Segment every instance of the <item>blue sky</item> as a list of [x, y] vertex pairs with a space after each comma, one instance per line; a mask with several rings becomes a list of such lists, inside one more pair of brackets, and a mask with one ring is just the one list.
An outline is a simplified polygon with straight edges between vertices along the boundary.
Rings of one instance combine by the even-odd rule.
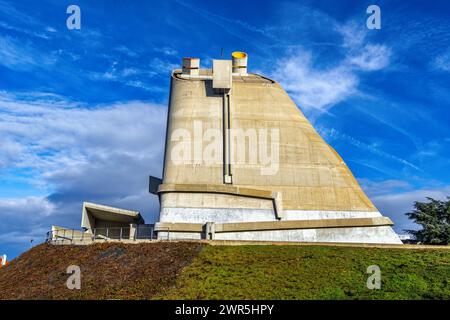
[[[450, 4], [445, 2], [415, 1], [257, 1], [165, 1], [0, 1], [0, 253], [14, 257], [29, 247], [31, 238], [36, 243], [42, 240], [52, 224], [73, 227], [79, 227], [82, 201], [92, 201], [141, 211], [149, 223], [158, 216], [158, 200], [147, 192], [148, 175], [161, 175], [170, 70], [179, 66], [182, 56], [201, 57], [202, 66], [209, 66], [211, 58], [219, 58], [222, 48], [225, 56], [238, 49], [249, 53], [249, 70], [269, 76], [280, 82], [320, 133], [342, 156], [364, 189], [383, 214], [392, 218], [398, 231], [413, 227], [404, 215], [415, 200], [423, 200], [427, 196], [442, 198], [450, 194], [450, 110]], [[366, 29], [366, 9], [372, 3], [381, 7], [382, 30]], [[76, 3], [81, 9], [81, 30], [67, 30], [66, 7]]]

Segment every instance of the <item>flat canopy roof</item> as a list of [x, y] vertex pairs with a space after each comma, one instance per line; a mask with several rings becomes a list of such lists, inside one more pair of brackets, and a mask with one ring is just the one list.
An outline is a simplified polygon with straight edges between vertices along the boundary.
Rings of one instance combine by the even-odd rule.
[[111, 221], [120, 222], [130, 222], [128, 223], [137, 222], [143, 222], [143, 219], [138, 211], [127, 210], [103, 205], [85, 202], [83, 204], [83, 214], [89, 214], [96, 219]]

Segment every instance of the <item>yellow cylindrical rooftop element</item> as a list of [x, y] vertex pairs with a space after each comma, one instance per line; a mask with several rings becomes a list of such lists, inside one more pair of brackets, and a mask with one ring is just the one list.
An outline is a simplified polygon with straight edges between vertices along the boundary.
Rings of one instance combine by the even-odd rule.
[[182, 70], [183, 74], [194, 75], [199, 75], [200, 61], [200, 59], [198, 58], [186, 57], [182, 59]]
[[246, 76], [247, 74], [247, 63], [248, 57], [246, 53], [244, 52], [236, 51], [232, 53], [232, 72], [241, 75]]

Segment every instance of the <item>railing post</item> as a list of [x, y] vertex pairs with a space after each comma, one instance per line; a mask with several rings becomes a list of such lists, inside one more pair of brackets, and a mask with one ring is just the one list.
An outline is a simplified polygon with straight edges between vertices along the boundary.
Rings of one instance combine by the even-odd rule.
[[105, 242], [109, 237], [109, 228], [106, 228], [106, 237]]
[[123, 240], [122, 239], [122, 229], [124, 228], [120, 227], [120, 230], [119, 241]]
[[93, 231], [94, 231], [93, 234], [93, 239], [91, 240], [95, 241], [96, 239], [96, 228], [94, 228]]

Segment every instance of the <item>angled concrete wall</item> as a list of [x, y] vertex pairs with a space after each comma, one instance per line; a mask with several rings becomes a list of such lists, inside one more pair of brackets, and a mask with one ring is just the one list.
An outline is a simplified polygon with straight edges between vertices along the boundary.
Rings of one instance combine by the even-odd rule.
[[[233, 74], [230, 93], [216, 92], [212, 86], [211, 70], [200, 69], [199, 76], [189, 78], [182, 75], [180, 70], [175, 70], [172, 77], [169, 109], [163, 182], [160, 188], [160, 222], [217, 222], [295, 220], [308, 219], [325, 219], [329, 217], [356, 218], [370, 215], [381, 216], [377, 209], [365, 194], [341, 157], [320, 136], [281, 86], [273, 80], [254, 74], [243, 76]], [[289, 232], [281, 231], [223, 234], [221, 239], [293, 240], [318, 239], [312, 241], [326, 241], [328, 234], [330, 241], [353, 242], [371, 242], [369, 238], [386, 243], [401, 243], [390, 227], [373, 227], [376, 229], [366, 229], [368, 235], [362, 236], [364, 230], [329, 229], [325, 232], [316, 230], [315, 237], [305, 236], [304, 232]], [[218, 161], [205, 163], [204, 159], [195, 158], [195, 147], [204, 147], [208, 142], [204, 135], [195, 134], [210, 129], [225, 133], [227, 128], [243, 130], [245, 139], [229, 138], [228, 142], [220, 141]], [[262, 164], [259, 152], [254, 162], [255, 155], [249, 148], [239, 149], [243, 141], [249, 144], [253, 137], [244, 133], [267, 131], [268, 153], [275, 150], [270, 143], [273, 130], [277, 131], [279, 155], [271, 164]], [[179, 149], [182, 140], [180, 132], [188, 133], [189, 140], [185, 142], [191, 145], [190, 161], [173, 161], [173, 150]], [[277, 212], [275, 197], [257, 195], [254, 191], [249, 195], [230, 192], [228, 186], [258, 190], [265, 194], [278, 195], [278, 205], [282, 207]], [[237, 157], [230, 164], [231, 181], [224, 179], [224, 164], [227, 150]], [[180, 237], [198, 236], [179, 233]], [[377, 228], [381, 233], [371, 238]], [[228, 108], [225, 116], [225, 104]], [[226, 123], [223, 117], [229, 117]], [[229, 150], [224, 144], [229, 143]]]

